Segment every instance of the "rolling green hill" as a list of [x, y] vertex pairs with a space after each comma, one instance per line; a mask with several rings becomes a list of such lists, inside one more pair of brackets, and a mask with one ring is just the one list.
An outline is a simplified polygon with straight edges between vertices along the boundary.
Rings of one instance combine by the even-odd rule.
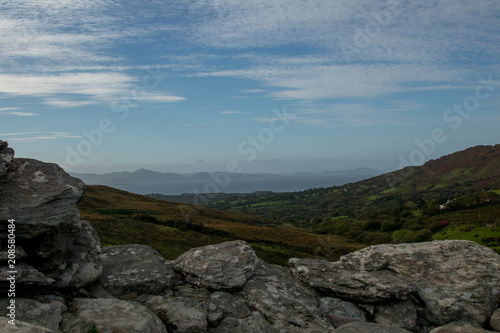
[[[477, 146], [430, 161], [419, 167], [410, 167], [358, 182], [334, 187], [310, 189], [306, 191], [286, 193], [234, 194], [212, 195], [212, 201], [206, 206], [233, 212], [243, 212], [274, 220], [284, 224], [311, 229], [320, 234], [342, 235], [362, 244], [372, 244], [390, 242], [423, 241], [442, 236], [443, 228], [454, 228], [458, 225], [475, 225], [488, 229], [484, 237], [476, 236], [477, 241], [497, 249], [500, 248], [499, 234], [496, 230], [500, 224], [500, 145], [493, 146]], [[454, 237], [459, 237], [456, 231]]]

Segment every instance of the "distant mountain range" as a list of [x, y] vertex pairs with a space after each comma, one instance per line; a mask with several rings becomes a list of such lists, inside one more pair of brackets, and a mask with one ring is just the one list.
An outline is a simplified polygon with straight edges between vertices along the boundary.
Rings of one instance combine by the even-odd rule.
[[[181, 174], [177, 173], [164, 173], [143, 169], [139, 169], [133, 172], [115, 172], [103, 174], [83, 173], [70, 173], [74, 177], [79, 178], [88, 185], [112, 185], [153, 183], [166, 182], [201, 181], [209, 182], [221, 172], [210, 173], [206, 172]], [[251, 174], [245, 173], [231, 174], [231, 179], [287, 179], [308, 178], [312, 179], [320, 177], [327, 179], [331, 177], [336, 179], [343, 178], [347, 182], [356, 181], [380, 175], [384, 173], [384, 171], [368, 168], [359, 168], [354, 169], [335, 171], [326, 171], [315, 173], [299, 172], [284, 174], [273, 174], [265, 173]]]

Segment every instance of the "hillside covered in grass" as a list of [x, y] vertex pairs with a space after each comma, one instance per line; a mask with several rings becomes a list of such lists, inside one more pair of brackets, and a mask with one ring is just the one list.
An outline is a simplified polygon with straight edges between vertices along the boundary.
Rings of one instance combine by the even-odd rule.
[[159, 251], [167, 259], [174, 259], [191, 248], [238, 239], [249, 241], [260, 257], [268, 262], [285, 265], [289, 257], [310, 257], [334, 260], [341, 255], [361, 248], [362, 246], [342, 237], [316, 234], [306, 229], [285, 225], [273, 220], [246, 214], [223, 211], [180, 203], [157, 200], [104, 186], [86, 186], [84, 198], [78, 205], [82, 219], [88, 220], [97, 231], [103, 246], [127, 244], [147, 244]]
[[[270, 219], [282, 223], [310, 229], [319, 234], [336, 235], [344, 236], [358, 243], [371, 244], [427, 241], [433, 239], [470, 239], [499, 250], [500, 244], [500, 145], [474, 147], [430, 161], [419, 167], [410, 167], [358, 182], [344, 185], [324, 188], [316, 188], [299, 192], [277, 193], [229, 194], [210, 195], [211, 199], [205, 206], [234, 212], [242, 212]], [[478, 230], [471, 236], [468, 229]], [[197, 202], [204, 202], [198, 197]]]

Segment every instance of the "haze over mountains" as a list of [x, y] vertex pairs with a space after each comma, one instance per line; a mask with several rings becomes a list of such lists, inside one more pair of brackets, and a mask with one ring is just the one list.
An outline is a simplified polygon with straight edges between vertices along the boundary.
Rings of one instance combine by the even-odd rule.
[[[212, 184], [211, 192], [241, 192], [239, 193], [258, 191], [289, 191], [300, 190], [317, 187], [340, 185], [376, 176], [384, 173], [383, 171], [369, 168], [349, 169], [351, 170], [325, 171], [316, 173], [300, 172], [281, 174], [260, 173], [256, 174], [219, 172], [211, 173], [205, 172], [180, 174], [176, 173], [163, 173], [144, 169], [140, 169], [133, 172], [117, 172], [102, 174], [82, 173], [84, 174], [73, 173], [72, 176], [82, 179], [88, 185], [109, 185], [136, 193], [156, 193], [172, 194], [191, 193], [194, 187], [203, 189], [206, 184]], [[218, 184], [219, 188], [214, 188], [213, 184]]]

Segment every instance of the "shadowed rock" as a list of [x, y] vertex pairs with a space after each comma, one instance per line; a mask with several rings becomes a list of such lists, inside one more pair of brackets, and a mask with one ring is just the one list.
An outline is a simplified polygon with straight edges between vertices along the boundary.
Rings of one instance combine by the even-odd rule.
[[10, 159], [11, 152], [2, 141], [0, 151], [0, 169], [6, 166], [6, 172], [0, 171], [0, 242], [5, 243], [7, 235], [7, 220], [15, 219], [16, 246], [22, 247], [24, 258], [19, 257], [17, 264], [21, 263], [31, 267], [22, 274], [17, 281], [20, 285], [27, 284], [36, 284], [39, 280], [43, 286], [49, 283], [56, 287], [81, 287], [93, 281], [100, 275], [102, 268], [99, 261], [100, 242], [97, 234], [87, 221], [81, 221], [76, 204], [83, 194], [83, 182], [70, 176], [57, 165], [30, 159]]

